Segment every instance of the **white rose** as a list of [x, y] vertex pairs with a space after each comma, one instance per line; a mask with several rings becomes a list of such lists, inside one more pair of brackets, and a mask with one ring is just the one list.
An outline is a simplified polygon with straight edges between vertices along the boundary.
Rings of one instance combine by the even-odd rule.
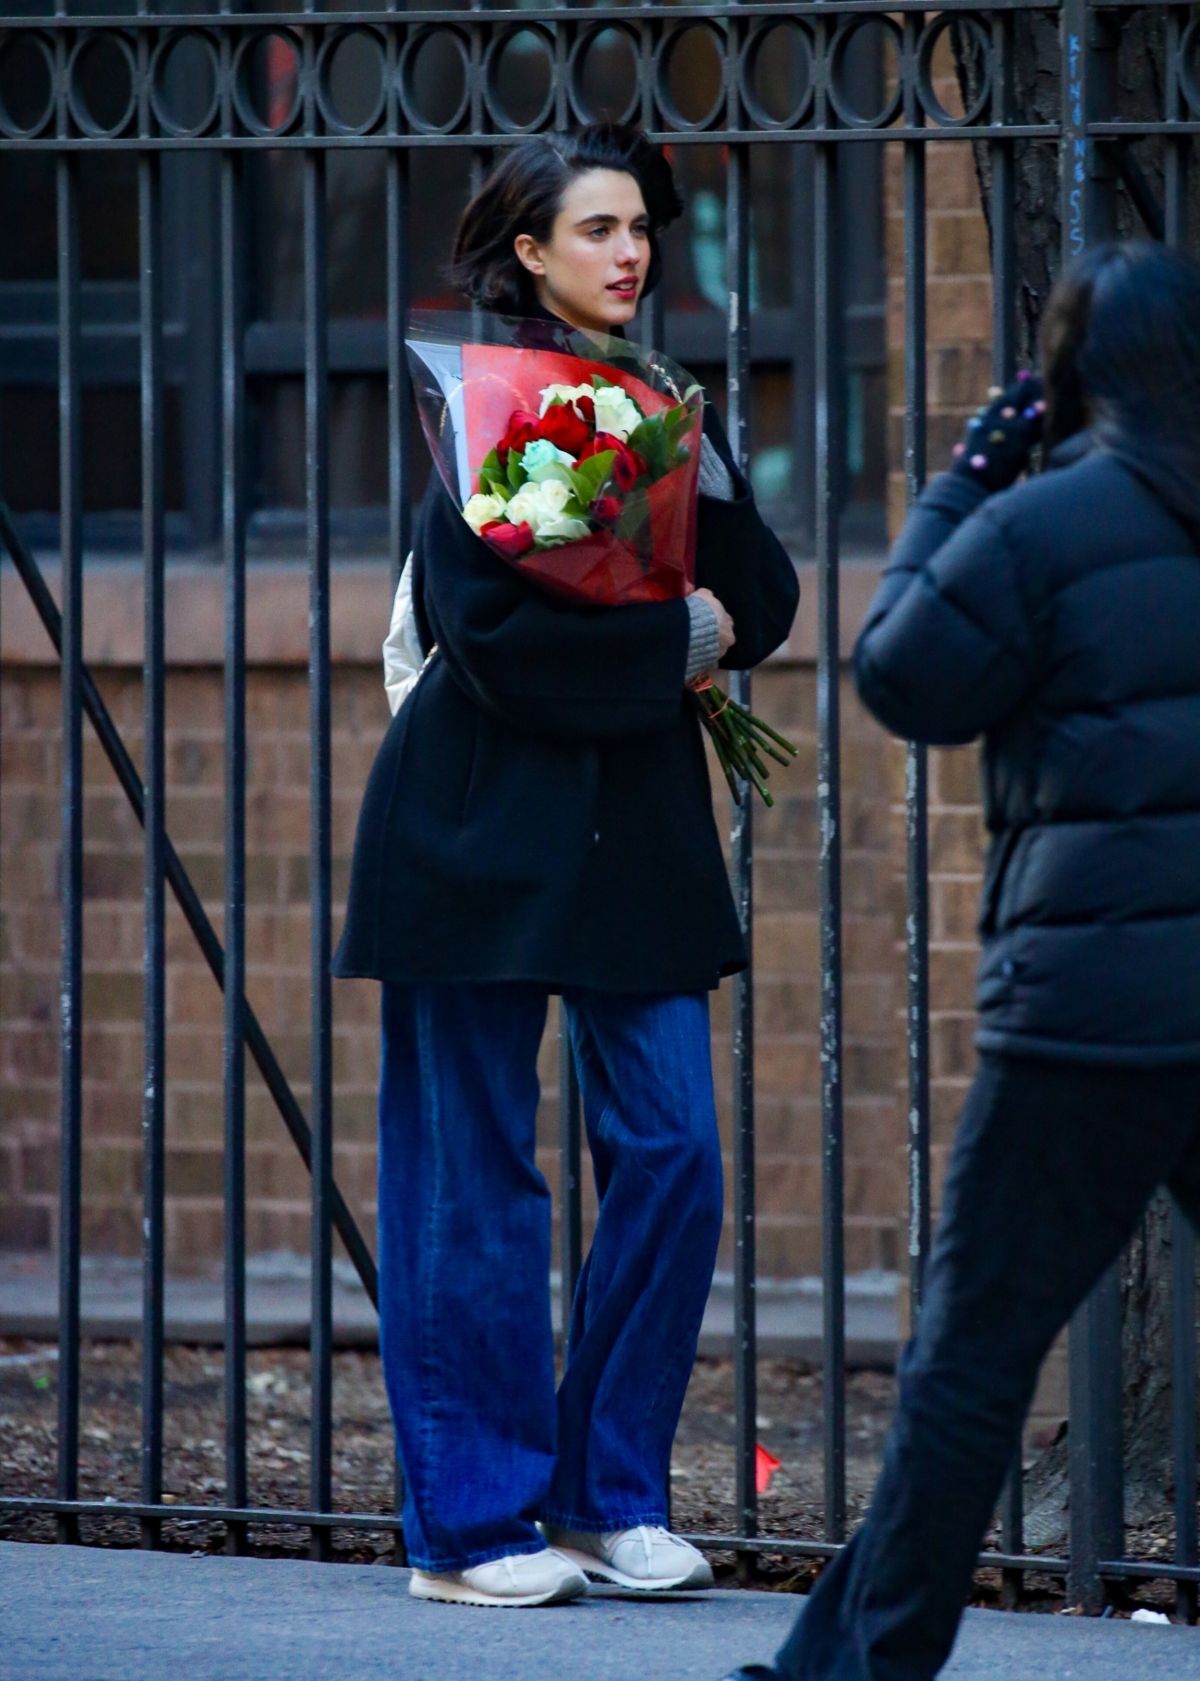
[[571, 494], [569, 486], [559, 480], [552, 479], [541, 482], [529, 481], [517, 491], [505, 507], [505, 515], [512, 524], [528, 523], [536, 539], [544, 524], [561, 516], [566, 503]]
[[590, 398], [594, 395], [591, 383], [574, 386], [563, 384], [552, 384], [542, 390], [539, 416], [544, 415], [555, 402], [569, 403], [573, 405], [577, 399], [585, 397]]
[[544, 520], [535, 533], [536, 546], [543, 547], [555, 545], [561, 542], [571, 542], [587, 536], [591, 533], [591, 527], [585, 519], [565, 515], [560, 515]]
[[475, 534], [479, 535], [484, 525], [504, 516], [506, 503], [503, 498], [496, 494], [476, 493], [469, 499], [463, 510], [464, 517]]
[[641, 422], [643, 417], [636, 403], [617, 387], [611, 386], [597, 389], [593, 394], [597, 431], [608, 433], [625, 441]]

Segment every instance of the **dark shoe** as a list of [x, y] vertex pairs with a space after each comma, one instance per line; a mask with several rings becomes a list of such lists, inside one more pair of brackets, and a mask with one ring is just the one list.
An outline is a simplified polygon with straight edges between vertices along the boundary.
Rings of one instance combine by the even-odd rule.
[[778, 1671], [769, 1667], [757, 1664], [742, 1668], [724, 1677], [722, 1681], [781, 1681]]

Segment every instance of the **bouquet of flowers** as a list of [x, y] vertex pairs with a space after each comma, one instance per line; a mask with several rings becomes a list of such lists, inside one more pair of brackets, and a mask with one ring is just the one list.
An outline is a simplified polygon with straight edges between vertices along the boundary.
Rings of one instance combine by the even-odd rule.
[[[509, 564], [549, 592], [576, 603], [611, 607], [685, 597], [694, 587], [698, 478], [704, 400], [699, 386], [665, 357], [624, 340], [580, 331], [558, 322], [418, 313], [412, 317], [407, 343], [419, 413], [435, 464], [472, 530]], [[786, 765], [795, 748], [705, 679], [693, 691], [734, 799], [748, 781], [770, 805], [765, 756]]]

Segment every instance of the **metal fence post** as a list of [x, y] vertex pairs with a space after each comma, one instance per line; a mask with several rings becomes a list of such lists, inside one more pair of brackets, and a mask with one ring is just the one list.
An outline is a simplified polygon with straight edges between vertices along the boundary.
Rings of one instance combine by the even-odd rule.
[[[1118, 1272], [1112, 1268], [1073, 1318], [1069, 1344], [1070, 1435], [1069, 1454], [1071, 1548], [1068, 1593], [1072, 1601], [1095, 1613], [1103, 1606], [1105, 1591], [1098, 1567], [1101, 1560], [1118, 1557], [1122, 1544], [1121, 1383], [1120, 1288]], [[1093, 244], [1112, 235], [1116, 221], [1116, 176], [1089, 133], [1091, 123], [1110, 113], [1115, 95], [1115, 25], [1087, 0], [1064, 0], [1061, 16], [1063, 115], [1060, 163], [1064, 262], [1069, 262]]]
[[1077, 1313], [1071, 1325], [1069, 1359], [1070, 1428], [1069, 1435], [1070, 1545], [1069, 1599], [1092, 1614], [1102, 1609], [1106, 1594], [1098, 1567], [1101, 1560], [1119, 1558], [1122, 1547], [1123, 1510], [1121, 1464], [1121, 1354], [1119, 1273], [1113, 1268]]

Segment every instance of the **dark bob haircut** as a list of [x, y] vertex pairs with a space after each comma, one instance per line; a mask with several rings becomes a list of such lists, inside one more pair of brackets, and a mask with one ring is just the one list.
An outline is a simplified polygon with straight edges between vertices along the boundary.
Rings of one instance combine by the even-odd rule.
[[505, 152], [463, 213], [456, 234], [450, 271], [451, 282], [473, 302], [496, 313], [518, 315], [532, 314], [537, 302], [533, 278], [516, 257], [513, 241], [523, 232], [541, 243], [548, 239], [568, 186], [577, 176], [598, 168], [631, 174], [640, 186], [650, 221], [651, 258], [643, 295], [650, 293], [661, 279], [660, 233], [681, 214], [682, 204], [669, 163], [661, 148], [651, 143], [637, 127], [601, 120], [569, 133], [538, 135]]
[[1112, 420], [1157, 432], [1165, 421], [1200, 420], [1200, 267], [1191, 257], [1158, 242], [1138, 241], [1102, 243], [1075, 261], [1054, 288], [1041, 328], [1041, 350], [1048, 406], [1047, 439], [1051, 445], [1088, 425]]
[[1082, 256], [1069, 268], [1053, 292], [1040, 333], [1047, 402], [1046, 441], [1050, 448], [1088, 427], [1096, 441], [1152, 483], [1191, 527], [1200, 524], [1200, 264], [1183, 252], [1149, 240], [1102, 244]]

